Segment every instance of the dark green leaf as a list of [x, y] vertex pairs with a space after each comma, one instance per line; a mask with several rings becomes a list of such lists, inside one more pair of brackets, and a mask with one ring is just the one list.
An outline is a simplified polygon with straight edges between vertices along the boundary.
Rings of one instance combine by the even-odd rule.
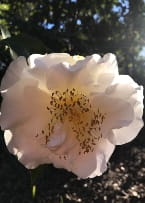
[[36, 53], [42, 54], [49, 53], [50, 51], [50, 49], [49, 49], [44, 45], [42, 41], [28, 35], [24, 34], [20, 34], [20, 35], [9, 37], [0, 41], [0, 46], [4, 45], [7, 46], [13, 50], [18, 56], [22, 55], [27, 57], [31, 54]]

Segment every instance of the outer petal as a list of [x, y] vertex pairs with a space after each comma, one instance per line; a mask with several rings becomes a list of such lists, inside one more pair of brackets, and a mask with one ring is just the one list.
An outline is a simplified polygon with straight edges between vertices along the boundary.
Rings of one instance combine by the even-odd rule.
[[[120, 98], [126, 100], [130, 99], [129, 100], [130, 103], [131, 101], [131, 104], [135, 104], [133, 103], [136, 102], [136, 96], [134, 99], [134, 95], [138, 92], [139, 89], [140, 91], [141, 86], [140, 86], [136, 83], [134, 81], [130, 76], [126, 75], [118, 75], [120, 76], [116, 77], [115, 78], [112, 85], [108, 86], [108, 88], [106, 90], [106, 94], [107, 94], [112, 97]], [[141, 101], [143, 98], [144, 97], [141, 97]]]
[[93, 177], [102, 175], [102, 174], [107, 168], [107, 163], [109, 159], [115, 148], [113, 144], [112, 144], [106, 139], [101, 139], [96, 145], [94, 152], [91, 152], [87, 154], [79, 156], [77, 158], [74, 162], [72, 166], [72, 172], [82, 178], [86, 178], [88, 177], [93, 178]]
[[[4, 135], [6, 144], [8, 148], [9, 151], [18, 157], [18, 159], [25, 167], [30, 169], [32, 168], [36, 168], [38, 165], [46, 163], [50, 163], [49, 159], [50, 153], [49, 155], [49, 151], [47, 148], [43, 147], [37, 142], [36, 141], [36, 137], [32, 133], [32, 131], [30, 135], [30, 128], [27, 127], [29, 126], [24, 124], [15, 129], [11, 130], [6, 130]], [[35, 124], [36, 125], [36, 121], [32, 124]], [[30, 122], [30, 126], [32, 123], [33, 122]], [[38, 126], [40, 124], [38, 123], [37, 123]]]
[[[118, 68], [116, 58], [113, 54], [109, 54], [105, 55], [102, 59], [99, 55], [95, 54], [94, 55], [86, 57], [84, 60], [80, 61], [79, 61], [73, 66], [72, 66], [70, 70], [74, 71], [74, 79], [73, 84], [80, 87], [85, 87], [89, 88], [89, 91], [93, 91], [92, 92], [96, 90], [97, 92], [102, 91], [111, 83], [116, 75], [118, 75]], [[107, 76], [107, 81], [106, 79]]]
[[102, 94], [97, 94], [92, 96], [93, 98], [91, 104], [92, 102], [92, 106], [94, 109], [94, 111], [97, 111], [98, 108], [101, 112], [101, 113], [105, 114], [105, 118], [102, 124], [101, 130], [102, 129], [103, 136], [108, 138], [108, 131], [109, 133], [111, 129], [115, 129], [120, 128], [124, 126], [128, 126], [132, 121], [134, 118], [134, 112], [132, 107], [126, 100], [110, 97], [110, 95], [103, 94], [101, 93]]
[[[103, 138], [97, 143], [93, 152], [91, 152], [84, 154], [79, 155], [80, 147], [79, 149], [79, 144], [75, 137], [70, 131], [66, 136], [66, 138], [62, 145], [57, 149], [53, 151], [51, 151], [52, 153], [50, 158], [55, 167], [68, 169], [66, 170], [71, 171], [81, 178], [86, 178], [90, 177], [90, 178], [101, 175], [107, 168], [107, 163], [109, 159], [115, 148], [116, 147], [107, 140], [108, 139]], [[61, 159], [60, 157], [61, 154]]]
[[[142, 116], [143, 114], [143, 96], [140, 96], [142, 97], [140, 101], [137, 101], [135, 105], [134, 106], [134, 114], [135, 116], [133, 120], [129, 125], [129, 126], [121, 128], [122, 129], [115, 129], [113, 130], [114, 134], [110, 137], [110, 140], [112, 143], [120, 145], [120, 144], [124, 144], [131, 141], [132, 140], [136, 137], [140, 130], [143, 126]], [[139, 90], [138, 94], [142, 94], [142, 90]], [[138, 99], [140, 97], [138, 96], [136, 95]]]
[[43, 68], [40, 67], [36, 68], [30, 70], [29, 73], [33, 77], [39, 81], [40, 85], [41, 86], [47, 90], [53, 89], [58, 90], [65, 90], [70, 86], [73, 76], [73, 74], [61, 63], [56, 65], [55, 65], [49, 68], [49, 69], [45, 67]]
[[67, 140], [63, 145], [62, 150], [67, 149], [64, 151], [65, 156], [60, 158], [60, 155], [56, 153], [52, 153], [50, 157], [51, 162], [53, 163], [55, 167], [60, 168], [64, 168], [72, 172], [81, 178], [88, 178], [88, 177], [92, 178], [96, 176], [100, 176], [107, 168], [107, 163], [109, 159], [115, 148], [116, 147], [107, 140], [108, 139], [103, 139], [103, 138], [97, 143], [94, 151], [87, 154], [83, 154], [79, 155], [79, 144], [74, 142], [74, 138], [71, 136], [70, 140], [69, 138], [69, 144]]
[[[62, 144], [63, 141], [65, 137], [59, 135], [59, 140], [58, 139], [56, 143], [56, 138], [54, 134], [54, 138], [50, 140], [50, 145], [52, 146], [46, 146], [46, 142], [45, 137], [42, 132], [42, 130], [45, 130], [47, 126], [49, 118], [49, 116], [46, 109], [48, 99], [49, 99], [46, 94], [36, 87], [31, 87], [27, 86], [25, 89], [24, 95], [23, 96], [30, 99], [31, 103], [25, 99], [25, 104], [19, 108], [19, 104], [18, 103], [16, 104], [18, 108], [16, 110], [16, 106], [14, 106], [15, 110], [15, 116], [13, 115], [4, 119], [8, 119], [5, 121], [7, 126], [4, 126], [5, 122], [3, 125], [3, 128], [10, 129], [5, 131], [5, 140], [9, 151], [17, 156], [20, 162], [28, 168], [34, 168], [41, 164], [48, 163], [50, 163], [51, 150], [50, 152], [49, 148], [54, 147], [54, 145]], [[30, 115], [25, 120], [23, 116], [22, 118], [21, 111], [20, 113], [21, 108], [25, 111]], [[10, 116], [8, 115], [3, 115], [2, 113], [2, 121], [3, 123], [4, 116]], [[14, 113], [10, 111], [13, 109], [9, 109], [10, 113]], [[61, 136], [62, 138], [61, 140], [60, 138]]]
[[75, 59], [74, 61], [73, 57], [66, 53], [53, 53], [51, 54], [44, 54], [46, 55], [35, 54], [31, 55], [28, 59], [28, 61], [30, 68], [37, 68], [39, 67], [43, 69], [44, 68], [50, 68], [50, 67], [55, 65], [58, 64], [65, 62], [68, 62], [69, 64], [73, 64], [75, 63]]
[[[65, 168], [68, 170], [72, 169], [71, 168], [71, 164], [67, 161], [69, 160], [66, 161], [63, 156], [64, 155], [68, 154], [70, 151], [74, 149], [74, 142], [71, 141], [75, 138], [67, 136], [69, 137], [66, 141], [66, 130], [65, 132], [62, 125], [56, 126], [55, 131], [54, 129], [54, 134], [52, 134], [50, 138], [50, 142], [47, 144], [45, 143], [45, 139], [43, 135], [36, 136], [38, 132], [42, 132], [41, 131], [46, 125], [46, 119], [37, 116], [30, 119], [26, 122], [10, 130], [6, 130], [5, 133], [4, 138], [5, 136], [5, 141], [10, 152], [16, 155], [17, 156], [19, 161], [28, 168], [34, 168], [41, 164], [48, 163], [52, 163], [57, 167], [61, 168]], [[35, 126], [35, 128], [33, 127], [31, 126]], [[61, 160], [60, 156], [62, 156]], [[72, 155], [71, 158], [72, 160]]]
[[34, 54], [29, 57], [28, 61], [29, 65], [27, 63], [25, 57], [19, 57], [10, 64], [2, 81], [1, 86], [1, 90], [7, 89], [8, 88], [15, 84], [19, 79], [23, 77], [23, 79], [32, 76], [36, 79], [39, 80], [40, 85], [46, 88], [55, 88], [59, 89], [58, 88], [65, 83], [66, 87], [69, 83], [70, 75], [68, 70], [62, 63], [68, 62], [66, 63], [72, 64], [76, 63], [76, 61], [73, 57], [68, 54], [62, 53], [58, 53], [53, 54], [48, 54], [44, 55]]
[[[66, 87], [68, 87], [71, 82], [73, 75], [70, 71], [69, 68], [70, 68], [69, 64], [72, 64], [76, 62], [73, 58], [73, 57], [68, 54], [62, 53], [63, 54], [59, 54], [55, 53], [57, 54], [51, 54], [41, 55], [35, 54], [30, 56], [28, 60], [29, 64], [31, 68], [29, 71], [29, 72], [34, 78], [38, 79], [41, 84], [43, 84], [43, 86], [49, 89], [66, 89]], [[65, 65], [68, 64], [68, 66]]]
[[3, 78], [1, 84], [1, 90], [7, 89], [8, 88], [15, 84], [21, 77], [22, 73], [28, 69], [28, 65], [27, 65], [25, 57], [21, 56], [19, 57], [11, 63], [10, 63], [9, 67], [8, 67], [4, 77]]
[[4, 93], [3, 98], [1, 109], [0, 124], [3, 130], [4, 129], [9, 129], [21, 124], [22, 123], [26, 122], [29, 118], [34, 117], [37, 115], [40, 116], [45, 117], [47, 116], [47, 112], [46, 108], [49, 101], [49, 95], [44, 92], [38, 88], [38, 84], [36, 80], [30, 79], [26, 79], [28, 80], [20, 80], [22, 81], [15, 84], [15, 85], [8, 89], [6, 93]]
[[[114, 134], [109, 138], [112, 143], [117, 144], [123, 144], [128, 142], [135, 138], [140, 130], [143, 126], [142, 116], [143, 114], [143, 89], [142, 87], [137, 85], [129, 76], [120, 76], [112, 88], [110, 86], [110, 91], [108, 91], [109, 96], [110, 96], [113, 98], [117, 97], [117, 98], [121, 100], [122, 98], [125, 102], [126, 100], [130, 105], [133, 111], [134, 115], [132, 118], [132, 122], [127, 126], [125, 126], [119, 129], [113, 129]], [[117, 82], [118, 80], [118, 84]]]

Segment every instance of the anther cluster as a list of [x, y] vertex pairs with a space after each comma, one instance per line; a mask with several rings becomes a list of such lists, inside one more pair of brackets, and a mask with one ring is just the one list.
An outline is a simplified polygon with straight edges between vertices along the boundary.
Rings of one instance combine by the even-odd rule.
[[[102, 113], [98, 107], [97, 112], [92, 108], [91, 103], [88, 97], [74, 88], [70, 90], [68, 88], [64, 91], [60, 91], [56, 90], [51, 92], [51, 98], [49, 103], [46, 108], [49, 114], [48, 117], [49, 117], [49, 121], [46, 128], [44, 128], [46, 129], [41, 131], [41, 135], [45, 135], [45, 142], [46, 146], [49, 141], [50, 136], [53, 134], [55, 126], [59, 123], [61, 123], [65, 125], [69, 125], [69, 127], [71, 131], [79, 143], [80, 149], [80, 150], [79, 154], [84, 153], [84, 154], [94, 150], [94, 147], [98, 141], [99, 141], [102, 136], [101, 127], [106, 116], [106, 114]], [[36, 135], [39, 136], [39, 134]]]

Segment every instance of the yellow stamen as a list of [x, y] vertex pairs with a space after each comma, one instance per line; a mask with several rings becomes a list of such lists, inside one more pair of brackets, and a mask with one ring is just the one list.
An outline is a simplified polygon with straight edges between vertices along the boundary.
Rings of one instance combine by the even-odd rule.
[[84, 154], [94, 150], [94, 147], [99, 139], [102, 137], [101, 127], [102, 125], [106, 115], [101, 112], [99, 108], [95, 112], [93, 109], [90, 102], [89, 98], [85, 95], [73, 88], [74, 89], [67, 89], [64, 91], [52, 91], [51, 96], [50, 102], [46, 108], [46, 109], [49, 113], [50, 121], [49, 119], [48, 125], [46, 130], [41, 130], [41, 134], [45, 135], [45, 144], [49, 143], [49, 138], [54, 131], [54, 128], [57, 123], [61, 123], [65, 125], [66, 123], [69, 124], [70, 128], [71, 128], [74, 135], [78, 141], [80, 146], [80, 153], [83, 152]]
[[78, 55], [74, 55], [73, 58], [76, 62], [80, 60], [84, 60], [85, 58], [85, 57]]

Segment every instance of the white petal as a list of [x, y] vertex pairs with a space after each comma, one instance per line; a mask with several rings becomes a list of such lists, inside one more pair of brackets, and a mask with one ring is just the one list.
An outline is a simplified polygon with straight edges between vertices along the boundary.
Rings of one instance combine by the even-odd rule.
[[30, 66], [30, 68], [36, 68], [34, 67], [39, 68], [37, 67], [42, 68], [50, 68], [52, 66], [59, 64], [63, 62], [67, 62], [71, 64], [74, 64], [75, 63], [75, 59], [74, 61], [73, 57], [66, 53], [54, 53], [50, 54], [44, 54], [46, 55], [35, 54], [31, 55], [28, 59], [28, 62]]
[[46, 113], [46, 108], [49, 101], [49, 96], [38, 88], [37, 85], [38, 87], [37, 81], [30, 79], [26, 80], [22, 80], [14, 85], [10, 88], [8, 90], [3, 96], [3, 100], [1, 108], [0, 124], [3, 130], [4, 129], [8, 129], [15, 126], [27, 121], [30, 117], [37, 115], [41, 115], [40, 114], [45, 116], [47, 112]]
[[69, 85], [70, 87], [71, 82], [73, 78], [73, 73], [71, 73], [66, 65], [62, 63], [58, 63], [60, 64], [55, 64], [52, 66], [48, 68], [44, 66], [43, 65], [43, 69], [41, 66], [39, 67], [34, 68], [30, 70], [29, 69], [29, 74], [33, 77], [39, 81], [40, 85], [40, 87], [42, 86], [43, 88], [48, 89], [62, 90], [66, 90]]
[[[69, 171], [71, 171], [81, 178], [88, 178], [88, 177], [92, 178], [96, 176], [100, 176], [107, 168], [107, 163], [109, 159], [115, 148], [113, 144], [111, 144], [107, 139], [103, 139], [103, 138], [96, 144], [94, 152], [88, 152], [90, 153], [84, 155], [83, 152], [80, 156], [79, 153], [80, 149], [78, 144], [76, 144], [70, 148], [68, 149], [65, 160], [63, 157], [63, 155], [61, 159], [60, 160], [60, 156], [56, 154], [51, 155], [51, 161], [54, 165], [56, 167], [60, 168], [64, 168], [68, 170]], [[66, 145], [68, 146], [70, 143]]]
[[[113, 129], [114, 135], [113, 135], [109, 138], [112, 143], [115, 144], [123, 144], [129, 142], [136, 137], [138, 133], [143, 126], [142, 115], [143, 117], [143, 89], [142, 87], [137, 85], [129, 76], [119, 76], [118, 80], [117, 81], [116, 79], [116, 83], [113, 87], [108, 93], [112, 98], [115, 98], [116, 97], [121, 100], [127, 101], [130, 105], [132, 109], [133, 113], [132, 120], [129, 124], [128, 126], [125, 126], [119, 129]], [[127, 108], [125, 113], [129, 115], [129, 112]], [[124, 116], [125, 120], [127, 116], [126, 117]]]
[[[118, 69], [117, 62], [115, 56], [116, 55], [110, 54], [105, 55], [102, 59], [99, 55], [95, 54], [94, 55], [86, 57], [84, 60], [80, 61], [78, 61], [75, 65], [70, 68], [75, 71], [74, 75], [75, 73], [73, 84], [80, 87], [85, 87], [90, 88], [88, 89], [92, 91], [96, 90], [97, 92], [102, 91], [109, 85], [117, 74], [118, 76]], [[106, 79], [107, 76], [107, 81]], [[104, 76], [105, 74], [105, 78]]]
[[8, 88], [15, 84], [21, 77], [22, 74], [25, 69], [25, 72], [28, 68], [28, 65], [27, 65], [25, 57], [21, 56], [19, 57], [11, 63], [10, 63], [9, 67], [8, 67], [6, 72], [2, 80], [1, 85], [1, 90], [7, 89]]
[[76, 174], [78, 176], [82, 178], [88, 178], [88, 177], [92, 178], [96, 176], [100, 176], [107, 168], [107, 165], [106, 165], [110, 157], [114, 150], [114, 145], [110, 143], [107, 139], [101, 139], [97, 144], [94, 151], [84, 155], [78, 156], [76, 160], [74, 162], [72, 166], [72, 172]]
[[113, 130], [114, 134], [112, 137], [111, 136], [109, 140], [114, 144], [119, 145], [121, 145], [127, 143], [131, 141], [136, 137], [143, 126], [144, 125], [142, 120], [134, 120], [128, 127], [124, 127], [120, 129], [115, 129]]
[[97, 111], [98, 108], [104, 115], [105, 113], [105, 118], [102, 125], [101, 129], [102, 129], [103, 136], [108, 136], [108, 131], [109, 133], [110, 129], [120, 128], [124, 126], [126, 126], [130, 124], [134, 118], [134, 112], [132, 106], [126, 101], [125, 100], [111, 97], [109, 95], [103, 94], [96, 94], [96, 96], [93, 95], [93, 99], [91, 103], [93, 108], [94, 108], [94, 111]]
[[[68, 170], [69, 171], [71, 171], [72, 167], [72, 165], [76, 159], [79, 153], [79, 144], [71, 130], [66, 128], [65, 131], [65, 141], [64, 139], [62, 145], [60, 145], [52, 151], [51, 149], [51, 161], [55, 167], [60, 168], [64, 168]], [[64, 132], [62, 127], [59, 134], [62, 135]]]
[[[63, 139], [63, 141], [62, 145], [59, 145], [53, 152], [54, 154], [59, 155], [65, 155], [69, 156], [68, 155], [70, 156], [71, 151], [76, 147], [78, 146], [78, 143], [73, 133], [68, 129], [64, 127], [62, 127], [59, 133], [60, 133], [60, 134], [63, 138], [65, 133], [65, 139]], [[57, 165], [57, 163], [54, 164]], [[58, 165], [57, 167], [59, 167]]]
[[78, 145], [76, 144], [73, 145], [69, 143], [65, 146], [67, 147], [66, 149], [62, 148], [61, 150], [57, 152], [52, 152], [51, 150], [51, 156], [50, 158], [51, 162], [55, 167], [59, 168], [63, 168], [69, 171], [72, 171], [72, 166], [77, 158], [78, 154]]
[[54, 67], [49, 69], [49, 70], [46, 74], [46, 83], [48, 90], [49, 88], [52, 89], [60, 90], [62, 91], [67, 89], [72, 83], [71, 84], [73, 76], [71, 72], [66, 68], [64, 68], [66, 67], [62, 65], [64, 64], [60, 64], [55, 66]]
[[63, 144], [65, 140], [66, 136], [66, 134], [65, 130], [63, 126], [63, 124], [59, 123], [57, 124], [56, 125], [54, 129], [54, 131], [51, 135], [49, 139], [49, 141], [47, 145], [49, 147], [55, 148]]
[[34, 119], [29, 120], [23, 124], [19, 125], [17, 128], [10, 130], [6, 130], [4, 135], [7, 146], [9, 151], [18, 157], [19, 161], [27, 168], [34, 168], [41, 164], [48, 163], [50, 163], [50, 157], [49, 159], [50, 154], [48, 148], [47, 148], [40, 144], [37, 136], [36, 138], [37, 133], [41, 130], [44, 123], [44, 121], [40, 118]]
[[76, 62], [73, 58], [73, 57], [68, 54], [64, 53], [54, 53], [52, 54], [46, 54], [44, 55], [34, 54], [29, 57], [28, 62], [30, 66], [31, 70], [29, 70], [29, 73], [34, 77], [39, 80], [39, 82], [48, 87], [48, 89], [64, 89], [64, 85], [65, 86], [65, 90], [68, 85], [70, 81], [71, 75], [69, 71], [68, 72], [68, 67], [64, 64], [67, 63], [69, 67], [69, 64], [73, 64]]
[[114, 144], [120, 145], [129, 142], [135, 138], [143, 126], [142, 116], [143, 114], [143, 104], [141, 103], [137, 103], [134, 107], [134, 111], [135, 117], [133, 121], [131, 122], [129, 126], [118, 129], [115, 129], [113, 130], [114, 134], [110, 137], [110, 141]]
[[107, 88], [106, 93], [110, 95], [111, 97], [115, 97], [120, 98], [126, 100], [130, 99], [130, 97], [132, 101], [132, 97], [131, 96], [135, 94], [136, 92], [137, 94], [138, 89], [140, 89], [139, 85], [136, 84], [138, 83], [135, 83], [131, 77], [127, 75], [119, 75], [119, 76], [114, 79], [116, 80], [114, 80], [112, 85]]
[[[82, 178], [88, 178], [88, 177], [92, 178], [96, 176], [100, 176], [102, 173], [106, 171], [107, 167], [107, 163], [109, 159], [115, 148], [113, 144], [111, 144], [107, 139], [103, 139], [103, 137], [96, 145], [94, 152], [88, 152], [90, 153], [84, 155], [83, 152], [80, 156], [79, 153], [80, 149], [78, 144], [76, 144], [73, 146], [67, 149], [67, 154], [65, 154], [65, 157], [67, 158], [63, 158], [63, 156], [60, 158], [59, 154], [51, 154], [50, 158], [55, 167], [60, 168], [64, 168], [68, 170], [69, 171], [71, 171], [79, 177]], [[66, 145], [68, 146], [70, 143]]]

